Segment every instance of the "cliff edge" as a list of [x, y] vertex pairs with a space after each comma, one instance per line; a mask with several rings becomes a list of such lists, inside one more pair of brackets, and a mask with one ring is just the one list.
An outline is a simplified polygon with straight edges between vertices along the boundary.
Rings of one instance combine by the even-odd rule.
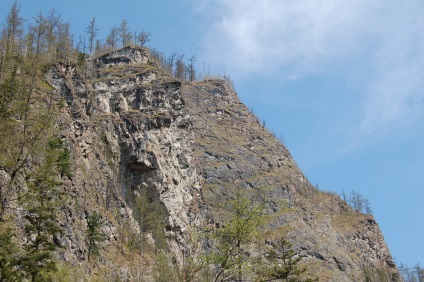
[[[63, 179], [63, 188], [68, 197], [57, 219], [64, 231], [58, 239], [63, 246], [58, 255], [60, 259], [81, 269], [88, 275], [101, 275], [105, 279], [152, 280], [155, 262], [152, 258], [161, 250], [167, 250], [171, 262], [181, 266], [189, 255], [194, 255], [207, 245], [194, 247], [192, 233], [210, 224], [220, 224], [220, 219], [216, 217], [217, 204], [226, 200], [228, 187], [246, 190], [263, 190], [266, 195], [266, 212], [270, 219], [268, 224], [272, 234], [283, 236], [293, 243], [293, 249], [307, 268], [310, 275], [318, 275], [321, 281], [357, 281], [365, 268], [386, 269], [396, 273], [396, 268], [377, 223], [371, 215], [357, 213], [336, 195], [320, 191], [311, 185], [299, 169], [285, 146], [262, 126], [258, 120], [239, 100], [230, 83], [224, 80], [212, 79], [195, 82], [180, 82], [158, 68], [146, 49], [127, 47], [94, 59], [91, 63], [93, 74], [84, 79], [73, 65], [56, 64], [47, 75], [48, 82], [64, 102], [64, 106], [60, 111], [59, 126], [63, 143], [70, 149], [73, 161], [73, 179]], [[97, 263], [88, 262], [85, 232], [89, 215], [98, 211], [104, 219], [101, 230], [106, 236]]]

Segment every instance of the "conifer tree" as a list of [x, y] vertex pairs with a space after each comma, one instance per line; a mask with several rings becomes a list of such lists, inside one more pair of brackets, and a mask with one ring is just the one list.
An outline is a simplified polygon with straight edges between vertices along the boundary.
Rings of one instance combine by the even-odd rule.
[[22, 205], [25, 209], [25, 218], [27, 222], [25, 226], [25, 234], [29, 241], [24, 248], [25, 252], [19, 261], [19, 265], [24, 272], [26, 277], [31, 278], [31, 281], [45, 281], [45, 274], [56, 271], [56, 266], [55, 261], [52, 255], [58, 245], [56, 237], [61, 230], [56, 221], [57, 205], [56, 200], [59, 194], [57, 186], [60, 184], [55, 174], [57, 167], [58, 151], [61, 146], [57, 141], [59, 139], [54, 139], [49, 142], [47, 150], [45, 153], [45, 158], [38, 168], [31, 174], [31, 179], [28, 183], [28, 191], [24, 192], [21, 197]]
[[58, 26], [58, 41], [56, 45], [57, 51], [57, 59], [67, 63], [71, 59], [72, 49], [73, 49], [72, 44], [72, 37], [70, 31], [70, 27], [69, 23], [67, 23], [61, 22]]
[[88, 218], [87, 221], [87, 225], [88, 225], [86, 233], [88, 246], [88, 262], [94, 256], [98, 256], [99, 254], [99, 243], [103, 241], [104, 241], [104, 234], [100, 232], [100, 228], [103, 223], [103, 221], [100, 216], [97, 212], [93, 212]]
[[259, 194], [255, 195], [250, 195], [239, 189], [235, 190], [232, 199], [225, 203], [224, 206], [227, 216], [221, 227], [214, 230], [212, 237], [213, 250], [208, 259], [215, 269], [214, 277], [214, 281], [223, 281], [236, 278], [241, 282], [243, 278], [243, 267], [247, 262], [249, 255], [247, 248], [248, 244], [252, 242], [258, 234], [257, 233], [262, 222], [262, 218], [264, 210], [263, 198]]
[[[164, 250], [167, 246], [166, 240], [164, 232], [166, 224], [166, 216], [167, 218], [166, 210], [161, 203], [159, 199], [151, 195], [150, 191], [141, 191], [134, 200], [135, 210], [134, 214], [139, 223], [141, 228], [142, 234], [149, 233], [153, 235], [154, 242], [154, 246], [155, 254], [157, 254], [159, 250]], [[144, 245], [144, 240], [142, 240], [142, 241]]]
[[20, 11], [21, 7], [15, 2], [14, 2], [10, 11], [7, 17], [6, 33], [7, 39], [7, 44], [6, 53], [18, 53], [20, 50], [20, 46], [22, 38], [23, 32], [23, 27], [24, 19], [20, 15]]
[[[71, 45], [68, 25], [61, 22], [60, 17], [53, 9], [46, 18], [41, 13], [36, 16], [33, 23], [29, 25], [26, 34], [23, 33], [23, 20], [19, 15], [19, 7], [15, 2], [8, 16], [7, 26], [2, 30], [0, 41], [0, 148], [0, 170], [9, 177], [0, 180], [0, 281], [23, 280], [46, 281], [48, 274], [56, 269], [53, 253], [58, 246], [57, 235], [60, 231], [55, 219], [57, 212], [58, 184], [59, 186], [58, 174], [71, 175], [69, 150], [65, 149], [58, 138], [52, 138], [56, 132], [52, 129], [55, 119], [55, 101], [48, 89], [42, 82], [46, 64], [56, 60], [60, 41], [67, 57], [71, 51]], [[21, 207], [20, 212], [25, 224], [23, 232], [26, 240], [24, 245], [14, 243], [15, 233], [2, 227], [13, 224], [13, 220], [17, 213], [6, 213], [17, 204]], [[58, 32], [63, 23], [64, 33]]]
[[58, 26], [61, 24], [60, 19], [61, 17], [54, 9], [49, 11], [48, 15], [46, 18], [46, 32], [47, 50], [47, 54], [49, 61], [55, 61], [57, 57], [57, 50], [58, 30]]
[[0, 281], [19, 281], [16, 267], [17, 265], [18, 247], [13, 240], [14, 235], [12, 229], [8, 227], [5, 223], [0, 223]]
[[130, 44], [132, 36], [131, 31], [130, 33], [130, 28], [126, 19], [123, 19], [120, 25], [118, 32], [119, 32], [119, 36], [121, 40], [122, 44], [122, 47], [124, 47], [129, 44]]
[[260, 277], [259, 281], [268, 281], [279, 280], [287, 282], [308, 282], [317, 281], [317, 279], [309, 279], [303, 280], [300, 278], [301, 274], [305, 272], [306, 268], [298, 265], [302, 258], [296, 255], [292, 248], [292, 244], [288, 241], [283, 238], [279, 238], [276, 242], [271, 244], [272, 250], [271, 248], [267, 255], [267, 259], [271, 261], [271, 265], [265, 265], [259, 272]]
[[23, 32], [24, 24], [25, 20], [20, 16], [20, 6], [15, 2], [14, 2], [7, 16], [6, 24], [1, 33], [0, 56], [0, 78], [4, 76], [4, 72], [10, 71], [15, 68], [19, 60], [21, 54], [21, 50], [23, 38]]
[[177, 281], [176, 276], [175, 270], [173, 266], [169, 261], [167, 255], [162, 251], [157, 254], [154, 267], [154, 273], [153, 277], [155, 282], [162, 282]]

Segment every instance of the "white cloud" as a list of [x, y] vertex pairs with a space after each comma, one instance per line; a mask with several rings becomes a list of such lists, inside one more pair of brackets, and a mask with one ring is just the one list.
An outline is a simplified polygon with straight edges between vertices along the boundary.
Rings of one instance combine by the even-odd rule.
[[203, 0], [205, 11], [214, 12], [214, 21], [205, 33], [204, 44], [207, 56], [206, 60], [229, 71], [234, 77], [249, 77], [253, 75], [278, 75], [288, 79], [301, 79], [304, 75], [312, 72], [327, 76], [337, 71], [339, 76], [348, 81], [352, 74], [360, 79], [355, 80], [357, 91], [361, 91], [362, 109], [354, 109], [361, 112], [362, 118], [352, 134], [363, 137], [398, 126], [422, 116], [424, 92], [424, 35], [424, 3], [419, 0], [400, 1], [336, 0], [323, 0], [319, 1], [305, 0], [219, 0], [211, 1]]
[[367, 10], [369, 1], [303, 1], [295, 0], [291, 1], [269, 0], [258, 1], [246, 0], [241, 1], [227, 0], [213, 1], [217, 12], [216, 21], [207, 33], [206, 45], [210, 60], [218, 61], [230, 66], [236, 71], [242, 71], [248, 73], [262, 72], [268, 69], [283, 68], [288, 72], [308, 70], [329, 59], [345, 55], [361, 48], [360, 39], [361, 31], [369, 27], [361, 20]]
[[371, 133], [380, 130], [385, 130], [405, 126], [416, 121], [422, 116], [424, 107], [424, 39], [422, 35], [424, 30], [423, 4], [414, 6], [401, 6], [385, 15], [386, 23], [380, 34], [380, 43], [373, 62], [374, 76], [368, 90], [368, 98], [364, 104], [364, 118], [361, 125], [362, 132]]

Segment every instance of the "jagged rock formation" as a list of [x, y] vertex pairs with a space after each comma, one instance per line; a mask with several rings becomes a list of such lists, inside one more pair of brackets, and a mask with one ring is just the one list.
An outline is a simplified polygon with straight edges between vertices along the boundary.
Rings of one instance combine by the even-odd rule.
[[[107, 220], [102, 230], [107, 236], [108, 254], [118, 253], [119, 241], [123, 231], [136, 234], [140, 233], [140, 227], [132, 211], [137, 195], [144, 193], [149, 196], [149, 201], [159, 205], [158, 221], [166, 221], [165, 238], [177, 259], [186, 246], [184, 231], [201, 219], [202, 211], [200, 184], [201, 178], [192, 160], [194, 139], [189, 117], [179, 91], [180, 82], [158, 75], [158, 70], [147, 63], [147, 56], [143, 49], [127, 48], [95, 60], [97, 65], [95, 78], [84, 82], [73, 66], [56, 65], [48, 75], [48, 82], [61, 94], [67, 105], [60, 114], [60, 125], [65, 143], [71, 148], [75, 162], [74, 170], [75, 176], [71, 181], [67, 181], [69, 201], [60, 222], [66, 231], [63, 238], [65, 250], [63, 256], [65, 261], [77, 264], [87, 259], [87, 248], [84, 242], [84, 229], [88, 215], [96, 210], [101, 212]], [[114, 257], [110, 257], [107, 264], [113, 264]], [[127, 272], [125, 266], [122, 271]]]
[[[107, 235], [101, 261], [107, 269], [120, 273], [121, 277], [139, 278], [141, 270], [135, 274], [125, 259], [123, 241], [128, 241], [143, 228], [137, 211], [137, 198], [142, 194], [148, 196], [148, 202], [156, 204], [158, 220], [165, 222], [164, 237], [177, 262], [191, 250], [187, 235], [193, 226], [200, 226], [206, 219], [211, 222], [216, 203], [225, 197], [225, 190], [228, 184], [250, 190], [265, 187], [268, 199], [267, 212], [274, 215], [270, 224], [274, 233], [282, 233], [294, 242], [296, 252], [303, 257], [311, 272], [319, 273], [321, 281], [351, 281], [360, 275], [362, 265], [370, 265], [396, 268], [376, 222], [371, 215], [358, 214], [337, 196], [319, 191], [310, 184], [296, 165], [287, 149], [272, 134], [262, 127], [259, 121], [239, 100], [229, 82], [215, 79], [183, 84], [160, 71], [149, 59], [148, 54], [143, 48], [127, 47], [92, 60], [93, 75], [85, 80], [76, 71], [75, 66], [58, 64], [47, 75], [48, 82], [66, 102], [60, 113], [59, 124], [64, 142], [71, 150], [74, 162], [74, 178], [63, 181], [68, 198], [58, 218], [64, 231], [59, 239], [64, 247], [60, 255], [62, 259], [75, 265], [84, 265], [88, 274], [94, 270], [87, 261], [87, 248], [84, 236], [88, 214], [99, 210], [106, 218], [101, 230]], [[130, 260], [142, 260], [142, 256], [135, 255]], [[150, 234], [148, 241], [154, 240]]]
[[361, 267], [368, 263], [396, 268], [377, 224], [371, 215], [358, 214], [336, 195], [319, 191], [310, 184], [296, 165], [289, 152], [275, 136], [263, 128], [260, 122], [240, 101], [228, 82], [224, 81], [211, 80], [183, 86], [182, 93], [193, 121], [196, 138], [196, 156], [200, 163], [205, 182], [202, 186], [206, 204], [212, 207], [225, 191], [224, 187], [229, 183], [240, 186], [245, 189], [259, 189], [267, 186], [269, 212], [276, 215], [271, 224], [276, 231], [287, 235], [296, 245], [296, 251], [304, 257], [311, 271], [317, 273], [322, 281], [353, 281], [360, 276]]

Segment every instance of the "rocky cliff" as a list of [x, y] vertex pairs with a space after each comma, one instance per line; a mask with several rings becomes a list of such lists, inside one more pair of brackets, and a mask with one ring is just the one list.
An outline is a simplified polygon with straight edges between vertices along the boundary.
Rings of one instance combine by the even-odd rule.
[[[63, 188], [67, 196], [58, 216], [63, 232], [58, 239], [63, 244], [58, 257], [90, 275], [102, 272], [104, 279], [115, 279], [113, 275], [134, 281], [151, 279], [153, 261], [149, 261], [147, 245], [154, 246], [154, 253], [165, 244], [176, 264], [181, 263], [188, 254], [195, 254], [191, 240], [191, 233], [210, 223], [219, 223], [219, 219], [214, 218], [217, 204], [225, 199], [228, 186], [249, 190], [265, 189], [267, 214], [272, 215], [269, 225], [274, 234], [280, 234], [293, 242], [295, 252], [302, 258], [310, 273], [318, 273], [321, 281], [358, 281], [364, 267], [386, 268], [395, 271], [395, 266], [377, 224], [372, 216], [356, 213], [336, 195], [320, 191], [313, 187], [298, 168], [284, 145], [262, 126], [258, 120], [240, 101], [228, 81], [213, 79], [196, 82], [180, 82], [159, 69], [143, 48], [126, 47], [98, 58], [89, 63], [93, 73], [85, 78], [73, 65], [56, 64], [47, 75], [47, 81], [64, 101], [58, 124], [63, 142], [71, 150], [73, 162], [73, 178], [63, 180]], [[85, 235], [88, 216], [95, 211], [101, 213], [104, 221], [100, 229], [106, 236], [99, 259], [95, 263], [87, 261], [87, 245]]]
[[296, 252], [303, 257], [312, 272], [319, 273], [320, 281], [358, 281], [364, 267], [371, 265], [377, 268], [383, 266], [395, 270], [395, 266], [376, 222], [371, 215], [360, 214], [354, 211], [335, 194], [320, 191], [310, 184], [296, 165], [289, 152], [277, 138], [263, 127], [257, 118], [241, 103], [229, 82], [221, 80], [207, 80], [198, 83], [182, 85], [182, 94], [188, 110], [192, 117], [195, 135], [195, 155], [200, 164], [204, 181], [202, 189], [206, 205], [212, 208], [225, 193], [225, 187], [230, 183], [243, 189], [259, 189], [266, 186], [265, 192], [268, 196], [269, 213], [276, 215], [270, 223], [275, 232], [289, 237], [295, 244]]

